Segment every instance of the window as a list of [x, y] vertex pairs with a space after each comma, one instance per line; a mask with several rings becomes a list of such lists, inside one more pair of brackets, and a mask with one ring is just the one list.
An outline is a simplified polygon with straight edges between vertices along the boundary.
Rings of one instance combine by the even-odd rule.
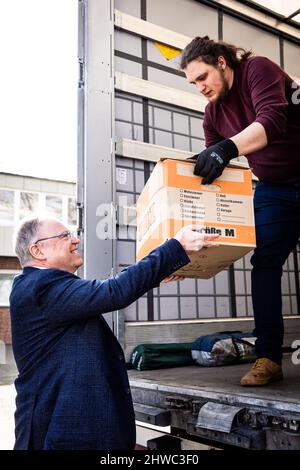
[[59, 219], [62, 219], [62, 198], [55, 196], [48, 196], [47, 194], [46, 199], [46, 211], [52, 213], [53, 215], [54, 216]]
[[74, 198], [68, 198], [68, 225], [77, 225], [76, 210], [76, 203]]
[[38, 209], [38, 193], [22, 192], [20, 194], [20, 219], [22, 219]]
[[1, 225], [13, 225], [14, 221], [14, 191], [10, 190], [8, 190], [0, 189], [0, 217]]
[[0, 227], [12, 227], [25, 217], [30, 216], [39, 211], [45, 212], [55, 217], [64, 223], [71, 226], [77, 226], [77, 221], [76, 198], [73, 196], [65, 194], [46, 193], [42, 191], [38, 192], [34, 190], [19, 190], [7, 189], [2, 187], [0, 190]]
[[0, 307], [9, 306], [9, 297], [12, 287], [13, 280], [17, 272], [15, 273], [0, 273]]

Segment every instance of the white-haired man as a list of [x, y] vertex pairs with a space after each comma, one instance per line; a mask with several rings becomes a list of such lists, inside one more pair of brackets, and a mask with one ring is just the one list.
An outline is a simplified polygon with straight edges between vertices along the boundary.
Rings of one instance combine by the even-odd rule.
[[15, 421], [16, 425], [16, 438], [15, 449], [60, 450], [133, 450], [135, 443], [135, 422], [131, 396], [123, 352], [117, 340], [101, 314], [124, 308], [164, 280], [178, 280], [171, 274], [190, 261], [187, 253], [200, 250], [203, 246], [214, 245], [214, 236], [198, 233], [199, 226], [184, 227], [177, 234], [137, 263], [130, 266], [113, 278], [102, 281], [81, 279], [73, 273], [84, 263], [78, 251], [79, 240], [58, 220], [33, 218], [22, 223], [17, 234], [15, 248], [24, 272], [15, 278], [10, 299], [13, 349], [19, 373], [15, 383], [17, 392]]

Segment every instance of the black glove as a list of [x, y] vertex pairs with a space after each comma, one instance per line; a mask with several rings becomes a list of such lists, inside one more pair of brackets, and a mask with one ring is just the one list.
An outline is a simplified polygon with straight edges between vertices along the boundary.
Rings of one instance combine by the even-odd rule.
[[218, 143], [209, 147], [198, 154], [193, 156], [192, 159], [197, 159], [194, 170], [194, 174], [198, 175], [203, 177], [202, 184], [208, 184], [212, 183], [215, 179], [221, 175], [224, 169], [230, 160], [234, 158], [238, 157], [238, 150], [236, 146], [232, 140], [227, 139], [221, 141]]

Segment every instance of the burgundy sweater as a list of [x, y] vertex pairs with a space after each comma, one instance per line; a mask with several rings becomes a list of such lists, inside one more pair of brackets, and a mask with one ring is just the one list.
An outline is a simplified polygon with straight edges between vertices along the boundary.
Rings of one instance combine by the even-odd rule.
[[260, 180], [273, 183], [300, 182], [300, 88], [295, 86], [292, 79], [277, 65], [265, 57], [252, 57], [239, 65], [235, 70], [233, 84], [226, 97], [222, 103], [216, 104], [209, 103], [205, 108], [204, 126], [205, 138], [207, 147], [214, 144], [223, 139], [232, 137], [240, 132], [253, 122], [258, 122], [262, 124], [266, 132], [268, 142], [267, 147], [247, 155], [249, 165], [253, 172]]

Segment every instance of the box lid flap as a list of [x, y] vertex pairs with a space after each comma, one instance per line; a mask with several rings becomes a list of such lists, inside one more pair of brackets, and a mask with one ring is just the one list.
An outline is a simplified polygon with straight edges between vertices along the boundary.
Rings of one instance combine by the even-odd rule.
[[[186, 157], [187, 152], [184, 152], [181, 159], [181, 157], [172, 158], [168, 157], [162, 157], [158, 160], [161, 161], [170, 160], [181, 161], [185, 161], [193, 163], [195, 163], [195, 159], [191, 159], [192, 155], [191, 153], [191, 157]], [[250, 169], [248, 163], [239, 161], [232, 161], [226, 166], [232, 168]]]

